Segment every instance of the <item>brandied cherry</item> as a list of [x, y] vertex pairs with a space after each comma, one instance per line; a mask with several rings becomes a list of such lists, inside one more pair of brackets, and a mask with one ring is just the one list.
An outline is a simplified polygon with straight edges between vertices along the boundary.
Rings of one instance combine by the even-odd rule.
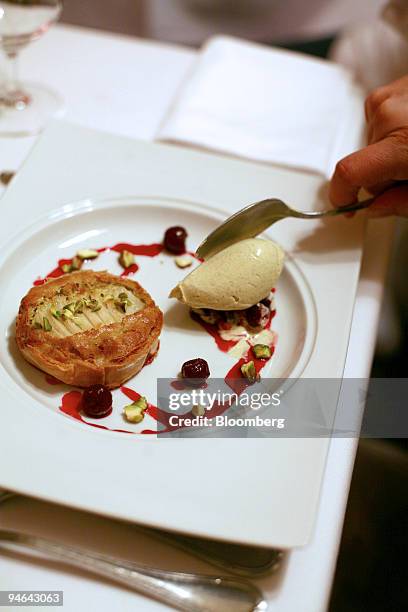
[[185, 362], [182, 366], [181, 372], [182, 376], [190, 386], [199, 386], [203, 384], [208, 377], [209, 379], [210, 373], [208, 362], [201, 358], [197, 358]]
[[179, 226], [175, 226], [167, 229], [164, 236], [164, 245], [167, 250], [172, 253], [179, 255], [185, 253], [186, 249], [185, 243], [187, 236], [187, 232], [184, 227]]
[[83, 392], [82, 399], [82, 404], [81, 406], [86, 415], [93, 418], [102, 418], [108, 416], [112, 411], [112, 394], [103, 384], [96, 384], [89, 387]]
[[256, 327], [260, 326], [262, 318], [262, 308], [260, 304], [255, 304], [255, 305], [249, 308], [245, 311], [245, 315], [248, 323], [251, 327]]

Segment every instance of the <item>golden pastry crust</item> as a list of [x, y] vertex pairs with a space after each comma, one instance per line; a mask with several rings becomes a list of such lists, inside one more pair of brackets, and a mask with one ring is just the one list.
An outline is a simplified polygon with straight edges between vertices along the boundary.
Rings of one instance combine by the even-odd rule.
[[26, 360], [43, 371], [68, 384], [83, 387], [99, 383], [111, 388], [117, 387], [139, 372], [148, 357], [157, 351], [163, 322], [163, 315], [150, 296], [137, 282], [124, 277], [115, 276], [105, 272], [87, 270], [70, 273], [31, 289], [21, 301], [16, 323], [16, 340], [19, 348]]

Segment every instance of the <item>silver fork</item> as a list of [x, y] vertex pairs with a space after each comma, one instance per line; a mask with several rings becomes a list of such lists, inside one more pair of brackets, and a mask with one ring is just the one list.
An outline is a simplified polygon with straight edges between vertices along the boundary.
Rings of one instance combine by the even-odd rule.
[[46, 539], [11, 531], [0, 530], [0, 541], [32, 549], [48, 555], [57, 560], [113, 580], [177, 609], [189, 612], [229, 612], [233, 610], [237, 612], [260, 612], [268, 608], [259, 589], [250, 583], [241, 579], [215, 575], [206, 575], [168, 571], [160, 569], [152, 569], [138, 564], [60, 544]]
[[[233, 609], [239, 612], [260, 612], [267, 609], [267, 604], [264, 600], [261, 591], [254, 585], [244, 579], [218, 575], [204, 575], [192, 573], [175, 572], [161, 569], [153, 569], [131, 562], [64, 545], [42, 538], [9, 530], [0, 530], [0, 541], [20, 547], [33, 549], [46, 554], [57, 560], [113, 580], [177, 609], [195, 612], [228, 612]], [[5, 491], [0, 493], [0, 503], [15, 495]]]
[[331, 209], [320, 212], [303, 212], [294, 209], [278, 198], [270, 198], [249, 205], [231, 216], [205, 238], [198, 248], [196, 253], [200, 258], [205, 259], [213, 255], [234, 243], [244, 239], [255, 237], [277, 222], [285, 218], [316, 219], [338, 215], [365, 209], [373, 203], [373, 198], [336, 209]]

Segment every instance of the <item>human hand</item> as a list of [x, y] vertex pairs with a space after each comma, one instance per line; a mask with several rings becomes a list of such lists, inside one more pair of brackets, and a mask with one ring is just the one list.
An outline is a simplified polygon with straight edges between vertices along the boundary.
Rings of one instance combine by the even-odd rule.
[[408, 75], [374, 91], [366, 98], [365, 109], [368, 131], [368, 145], [362, 149], [347, 156], [338, 162], [329, 186], [329, 198], [336, 208], [356, 201], [360, 189], [364, 188], [376, 197], [374, 202], [367, 211], [371, 217], [380, 217], [390, 215], [408, 216], [408, 183], [403, 182], [408, 180]]

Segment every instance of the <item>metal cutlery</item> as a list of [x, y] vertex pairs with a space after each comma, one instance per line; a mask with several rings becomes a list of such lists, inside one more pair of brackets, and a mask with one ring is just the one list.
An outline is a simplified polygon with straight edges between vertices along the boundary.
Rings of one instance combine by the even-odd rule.
[[[0, 547], [2, 542], [9, 545], [32, 549], [50, 556], [57, 560], [113, 580], [181, 610], [187, 610], [193, 612], [228, 612], [232, 609], [238, 612], [260, 612], [267, 609], [267, 604], [263, 599], [262, 594], [256, 586], [238, 577], [177, 572], [159, 569], [152, 569], [139, 564], [76, 548], [31, 535], [9, 530], [0, 530]], [[152, 529], [136, 527], [141, 531], [202, 558], [214, 565], [219, 565], [228, 570], [247, 575], [260, 575], [277, 568], [281, 559], [281, 553], [237, 545], [230, 545], [193, 538], [161, 532]], [[243, 553], [249, 553], [249, 565], [231, 561], [238, 554], [241, 547]], [[15, 496], [12, 492], [0, 490], [0, 503]], [[217, 547], [221, 547], [222, 556]]]
[[197, 256], [202, 259], [206, 259], [227, 247], [241, 240], [255, 237], [277, 222], [286, 218], [311, 219], [318, 219], [353, 212], [364, 209], [370, 206], [374, 200], [373, 198], [336, 209], [331, 209], [319, 212], [303, 212], [294, 209], [278, 198], [270, 198], [249, 205], [232, 215], [205, 238], [196, 251]]
[[267, 606], [259, 589], [243, 579], [216, 575], [210, 575], [176, 572], [160, 569], [153, 569], [134, 563], [60, 544], [46, 539], [12, 531], [0, 530], [0, 542], [31, 549], [49, 556], [57, 560], [115, 581], [175, 608], [189, 612], [248, 612], [266, 610]]

